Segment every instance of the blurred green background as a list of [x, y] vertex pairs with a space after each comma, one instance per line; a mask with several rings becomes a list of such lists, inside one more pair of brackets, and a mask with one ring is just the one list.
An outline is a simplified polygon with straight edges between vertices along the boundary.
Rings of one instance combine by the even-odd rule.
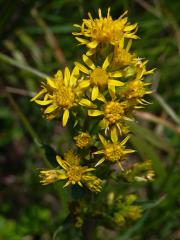
[[61, 151], [64, 147], [63, 142], [67, 135], [63, 133], [61, 127], [42, 118], [39, 107], [29, 101], [38, 88], [42, 79], [47, 75], [51, 75], [59, 69], [63, 69], [66, 64], [70, 66], [81, 56], [83, 49], [79, 48], [76, 41], [71, 33], [74, 29], [72, 24], [80, 23], [89, 11], [96, 17], [99, 6], [105, 15], [108, 7], [111, 6], [111, 15], [115, 18], [121, 15], [125, 10], [129, 10], [129, 18], [131, 22], [138, 22], [139, 26], [138, 35], [142, 38], [134, 44], [133, 50], [140, 56], [149, 59], [149, 66], [156, 69], [153, 79], [152, 89], [157, 91], [149, 99], [153, 104], [142, 110], [135, 113], [138, 121], [132, 127], [134, 134], [131, 142], [138, 151], [140, 161], [151, 159], [156, 173], [156, 179], [153, 183], [142, 185], [140, 192], [142, 198], [147, 200], [149, 204], [141, 219], [132, 226], [116, 232], [108, 231], [108, 229], [99, 229], [97, 239], [134, 240], [180, 240], [180, 196], [180, 171], [179, 167], [180, 159], [180, 16], [180, 1], [172, 0], [116, 0], [110, 1], [106, 0], [53, 0], [49, 1], [39, 0], [35, 1], [21, 0], [0, 1], [0, 39], [1, 43], [0, 56], [0, 102], [0, 119], [1, 123], [0, 140], [0, 176], [1, 180], [0, 201], [0, 240], [31, 240], [40, 239], [44, 240], [57, 239], [79, 239], [78, 234], [75, 229], [70, 233], [63, 230], [61, 224], [68, 214], [68, 192], [59, 186], [42, 187], [39, 182], [38, 173], [40, 168], [46, 167], [46, 158], [54, 158], [54, 149]]

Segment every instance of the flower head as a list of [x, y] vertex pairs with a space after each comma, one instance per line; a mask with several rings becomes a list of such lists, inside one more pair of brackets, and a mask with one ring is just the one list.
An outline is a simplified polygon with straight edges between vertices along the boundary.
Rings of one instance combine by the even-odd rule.
[[137, 30], [137, 24], [132, 25], [128, 22], [128, 18], [126, 17], [127, 11], [122, 14], [118, 19], [114, 20], [112, 18], [110, 15], [110, 9], [109, 7], [108, 12], [106, 17], [102, 17], [101, 9], [100, 8], [98, 12], [99, 14], [99, 18], [95, 18], [94, 20], [89, 12], [89, 19], [83, 19], [83, 21], [82, 25], [77, 25], [76, 23], [75, 27], [81, 28], [79, 33], [72, 33], [77, 36], [82, 36], [86, 38], [76, 37], [76, 38], [81, 44], [85, 44], [90, 50], [86, 53], [89, 55], [92, 55], [100, 44], [106, 44], [117, 45], [122, 38], [128, 38], [135, 39], [139, 38], [135, 34]]
[[96, 165], [96, 166], [99, 165], [106, 160], [107, 160], [113, 163], [118, 163], [121, 168], [122, 168], [121, 164], [120, 162], [125, 159], [125, 156], [130, 153], [132, 153], [135, 151], [131, 149], [126, 149], [125, 146], [124, 146], [129, 139], [129, 136], [126, 137], [123, 141], [119, 142], [118, 139], [111, 138], [112, 142], [111, 141], [107, 141], [103, 136], [99, 134], [99, 136], [100, 140], [103, 145], [103, 149], [96, 152], [93, 154], [103, 154], [104, 156], [100, 159]]
[[95, 66], [95, 65], [91, 59], [85, 55], [83, 55], [83, 60], [86, 66], [85, 66], [78, 62], [75, 63], [79, 70], [85, 74], [85, 79], [84, 79], [79, 83], [79, 87], [83, 89], [83, 88], [87, 88], [91, 87], [91, 99], [93, 100], [97, 99], [100, 93], [103, 90], [108, 87], [110, 93], [115, 91], [115, 86], [122, 86], [125, 84], [124, 83], [118, 80], [113, 79], [122, 77], [122, 72], [120, 71], [116, 71], [112, 72], [108, 71], [108, 67], [110, 64], [110, 56], [107, 57], [104, 61], [101, 67], [99, 66]]
[[82, 132], [75, 137], [74, 138], [76, 142], [76, 146], [80, 147], [78, 148], [83, 148], [88, 146], [89, 145], [91, 140], [91, 135], [90, 137], [89, 133], [85, 132]]
[[49, 170], [42, 170], [40, 173], [40, 177], [42, 178], [41, 182], [44, 186], [45, 185], [61, 180], [67, 180], [66, 184], [63, 186], [65, 187], [69, 185], [73, 185], [77, 184], [82, 187], [84, 183], [91, 191], [95, 192], [99, 192], [101, 188], [102, 182], [103, 181], [90, 173], [96, 169], [94, 168], [90, 168], [87, 166], [81, 166], [80, 164], [80, 160], [79, 156], [72, 151], [68, 151], [64, 156], [64, 159], [57, 155], [56, 159], [61, 169]]
[[65, 186], [77, 184], [80, 186], [82, 186], [82, 182], [84, 181], [85, 182], [89, 180], [93, 180], [94, 178], [94, 176], [90, 176], [90, 175], [86, 173], [96, 170], [93, 168], [89, 168], [86, 166], [82, 166], [78, 163], [80, 163], [80, 160], [78, 156], [72, 152], [69, 153], [65, 155], [65, 160], [63, 160], [60, 156], [56, 156], [56, 159], [60, 166], [64, 169], [65, 173], [65, 176], [67, 180], [67, 182], [65, 185]]
[[122, 67], [127, 65], [131, 65], [132, 64], [135, 57], [135, 54], [131, 54], [129, 51], [131, 47], [132, 43], [132, 40], [131, 39], [129, 40], [127, 45], [125, 49], [124, 46], [124, 37], [119, 43], [119, 44], [115, 46], [114, 51], [112, 63], [113, 66], [118, 67]]
[[131, 120], [127, 115], [128, 108], [129, 106], [127, 102], [128, 101], [122, 101], [116, 100], [115, 95], [111, 101], [108, 101], [104, 98], [97, 98], [104, 102], [102, 103], [100, 107], [98, 106], [101, 109], [97, 109], [97, 107], [93, 109], [89, 109], [88, 111], [88, 115], [94, 117], [101, 116], [104, 118], [100, 121], [99, 125], [102, 129], [106, 129], [105, 130], [106, 135], [109, 130], [112, 136], [117, 139], [119, 135], [125, 134], [128, 133], [128, 129], [127, 125], [125, 121], [129, 121]]
[[148, 103], [147, 101], [143, 99], [144, 95], [152, 93], [152, 91], [146, 89], [146, 86], [150, 85], [150, 83], [147, 83], [143, 81], [145, 75], [149, 75], [153, 73], [154, 71], [154, 69], [147, 71], [146, 68], [147, 61], [143, 62], [140, 59], [136, 58], [138, 59], [134, 59], [134, 71], [135, 77], [132, 79], [131, 79], [124, 84], [123, 89], [120, 90], [120, 95], [123, 99], [128, 101], [128, 105], [130, 106], [134, 106], [135, 105], [137, 109], [140, 106], [136, 106], [136, 105], [140, 104], [143, 105]]
[[[48, 78], [46, 83], [42, 83], [42, 90], [31, 100], [33, 101], [42, 106], [43, 106], [44, 110], [43, 112], [45, 116], [49, 119], [52, 119], [59, 115], [62, 111], [63, 113], [62, 120], [62, 124], [64, 127], [67, 123], [69, 116], [69, 111], [72, 107], [76, 105], [79, 99], [79, 97], [81, 93], [80, 89], [78, 87], [77, 83], [79, 71], [77, 67], [76, 66], [73, 70], [71, 74], [69, 70], [66, 66], [64, 73], [64, 78], [61, 71], [58, 71], [52, 79]], [[38, 99], [43, 96], [43, 97], [42, 101]]]

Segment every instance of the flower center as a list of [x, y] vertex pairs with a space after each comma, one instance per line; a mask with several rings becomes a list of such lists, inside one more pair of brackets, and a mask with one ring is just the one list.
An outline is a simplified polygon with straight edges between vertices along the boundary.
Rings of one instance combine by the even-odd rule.
[[119, 144], [109, 143], [111, 144], [107, 144], [105, 148], [104, 153], [107, 159], [113, 162], [120, 160], [120, 158], [121, 158], [123, 154], [123, 150], [121, 145]]
[[83, 167], [79, 166], [72, 166], [68, 168], [67, 172], [67, 176], [70, 182], [72, 182], [72, 184], [74, 184], [80, 181], [81, 181], [83, 173], [83, 169], [84, 171]]
[[122, 22], [122, 20], [118, 20], [112, 21], [114, 20], [110, 17], [106, 17], [108, 18], [98, 19], [96, 19], [93, 21], [91, 27], [92, 25], [91, 31], [92, 39], [96, 40], [100, 42], [110, 42], [114, 43], [118, 40], [123, 36], [123, 31], [124, 25]]
[[55, 93], [56, 102], [58, 106], [66, 108], [70, 108], [74, 105], [75, 99], [75, 95], [71, 88], [70, 87], [66, 87], [62, 85], [61, 85], [57, 91]]
[[105, 106], [104, 114], [106, 119], [111, 123], [109, 124], [113, 124], [118, 121], [123, 117], [124, 113], [124, 108], [122, 104], [118, 102], [110, 101], [112, 102], [108, 102]]
[[90, 76], [90, 80], [93, 85], [101, 86], [101, 87], [107, 84], [108, 80], [108, 75], [106, 71], [100, 68], [95, 68], [91, 74]]
[[68, 167], [67, 174], [69, 181], [70, 181], [75, 184], [76, 183], [81, 181], [82, 174], [82, 170], [80, 166], [71, 166], [69, 169]]
[[117, 47], [119, 48], [115, 48], [114, 53], [114, 57], [113, 61], [114, 65], [129, 65], [132, 61], [132, 57], [133, 57], [127, 50]]
[[88, 146], [90, 143], [90, 135], [87, 133], [80, 133], [79, 135], [75, 137], [76, 143], [76, 145], [80, 148], [82, 148]]

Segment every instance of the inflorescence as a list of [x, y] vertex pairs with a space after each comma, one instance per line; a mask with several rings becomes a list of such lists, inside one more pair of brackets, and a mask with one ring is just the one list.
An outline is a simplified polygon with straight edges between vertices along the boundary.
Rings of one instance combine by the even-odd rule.
[[[40, 175], [42, 184], [45, 185], [59, 181], [65, 181], [64, 187], [77, 184], [81, 187], [84, 187], [93, 192], [100, 192], [108, 179], [101, 174], [101, 168], [107, 168], [117, 173], [117, 180], [120, 175], [130, 181], [134, 181], [142, 179], [151, 180], [154, 175], [150, 161], [148, 161], [145, 167], [138, 167], [136, 163], [134, 168], [126, 169], [126, 161], [130, 155], [135, 151], [127, 147], [127, 143], [130, 137], [129, 122], [134, 120], [133, 114], [133, 110], [144, 107], [148, 102], [144, 99], [145, 95], [152, 93], [147, 87], [151, 84], [145, 81], [145, 77], [153, 73], [154, 69], [147, 70], [147, 61], [139, 57], [131, 50], [132, 46], [132, 42], [138, 39], [137, 32], [137, 24], [129, 24], [126, 12], [117, 19], [113, 21], [109, 9], [106, 17], [102, 16], [101, 10], [98, 11], [100, 17], [93, 19], [90, 13], [88, 19], [84, 19], [81, 25], [75, 25], [78, 30], [73, 33], [78, 42], [86, 48], [86, 52], [82, 55], [82, 61], [76, 62], [74, 67], [71, 72], [67, 66], [63, 73], [60, 69], [52, 78], [47, 78], [47, 81], [42, 83], [41, 89], [32, 100], [42, 107], [43, 114], [48, 120], [57, 119], [64, 127], [70, 124], [74, 126], [74, 132], [71, 132], [76, 148], [71, 149], [62, 156], [55, 156], [58, 164], [57, 169], [41, 170]], [[140, 211], [135, 205], [127, 215], [123, 215], [123, 210], [118, 206], [118, 213], [114, 214], [114, 220], [122, 225], [125, 217], [138, 218]], [[138, 175], [140, 171], [143, 171], [143, 177]]]

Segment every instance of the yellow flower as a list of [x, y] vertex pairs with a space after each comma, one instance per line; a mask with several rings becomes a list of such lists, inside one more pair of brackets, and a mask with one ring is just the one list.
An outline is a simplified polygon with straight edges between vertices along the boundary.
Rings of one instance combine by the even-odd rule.
[[94, 168], [89, 168], [86, 166], [82, 166], [78, 164], [72, 164], [72, 163], [74, 156], [77, 157], [77, 155], [71, 154], [71, 158], [70, 159], [69, 157], [67, 162], [67, 157], [64, 161], [60, 156], [56, 156], [56, 159], [59, 164], [65, 171], [65, 176], [67, 180], [67, 182], [65, 185], [65, 187], [71, 184], [73, 184], [71, 185], [77, 184], [82, 187], [82, 182], [86, 182], [92, 180], [92, 182], [95, 178], [96, 177], [88, 174], [88, 173], [95, 170]]
[[[81, 92], [79, 88], [77, 83], [79, 72], [78, 68], [76, 66], [73, 70], [71, 74], [69, 70], [66, 66], [64, 73], [64, 78], [61, 71], [58, 71], [56, 75], [52, 79], [48, 78], [46, 83], [42, 83], [42, 90], [31, 100], [33, 101], [42, 106], [43, 106], [44, 110], [44, 114], [47, 118], [51, 120], [57, 116], [62, 112], [63, 112], [62, 121], [62, 125], [65, 127], [69, 118], [69, 109], [76, 105], [79, 99]], [[38, 99], [43, 97], [42, 101]]]
[[[148, 103], [147, 101], [143, 99], [144, 95], [152, 93], [153, 92], [144, 88], [152, 83], [149, 83], [143, 82], [145, 74], [146, 75], [148, 75], [153, 73], [154, 71], [154, 69], [147, 71], [146, 68], [147, 61], [142, 62], [139, 58], [135, 59], [134, 60], [135, 69], [134, 67], [135, 74], [135, 78], [126, 82], [122, 89], [120, 91], [120, 95], [123, 99], [128, 101], [129, 102], [129, 106], [137, 105], [138, 103], [143, 105]], [[134, 107], [137, 108], [141, 108], [138, 106]]]
[[142, 79], [143, 76], [149, 75], [154, 73], [155, 68], [150, 70], [148, 70], [146, 69], [146, 65], [148, 62], [148, 60], [142, 61], [142, 58], [135, 58], [134, 60], [134, 64], [136, 67], [136, 79]]
[[135, 54], [131, 54], [129, 51], [131, 47], [132, 43], [132, 40], [131, 39], [129, 40], [127, 45], [125, 49], [124, 46], [124, 38], [123, 38], [118, 45], [115, 46], [114, 51], [112, 63], [113, 66], [120, 67], [128, 65], [131, 65], [133, 62], [134, 57], [135, 59]]
[[40, 171], [40, 177], [42, 178], [41, 182], [44, 186], [45, 185], [55, 182], [59, 180], [67, 180], [67, 183], [63, 186], [65, 187], [69, 185], [73, 185], [77, 184], [82, 187], [84, 182], [87, 186], [89, 188], [93, 190], [91, 191], [95, 190], [100, 191], [100, 186], [101, 182], [97, 178], [97, 177], [91, 174], [90, 173], [90, 172], [95, 170], [95, 168], [89, 168], [86, 166], [81, 166], [80, 163], [80, 157], [71, 151], [70, 151], [65, 154], [64, 159], [64, 160], [59, 156], [57, 154], [56, 159], [59, 165], [62, 169], [48, 170], [44, 170]]
[[95, 53], [96, 48], [101, 44], [106, 44], [117, 45], [122, 38], [138, 39], [136, 38], [138, 38], [135, 34], [137, 30], [137, 24], [132, 24], [128, 23], [128, 18], [126, 17], [127, 11], [122, 14], [118, 19], [114, 20], [112, 18], [110, 15], [110, 9], [109, 7], [108, 12], [106, 17], [102, 17], [101, 9], [100, 8], [98, 12], [99, 14], [99, 18], [95, 18], [94, 20], [89, 12], [89, 19], [83, 19], [83, 21], [82, 25], [78, 25], [76, 24], [73, 26], [80, 28], [80, 32], [78, 33], [72, 33], [77, 36], [82, 36], [86, 38], [76, 37], [76, 39], [81, 43], [79, 44], [84, 44], [90, 49], [87, 53], [87, 55], [91, 55]]
[[[110, 130], [112, 137], [117, 139], [119, 134], [124, 134], [128, 133], [128, 128], [126, 122], [127, 121], [133, 121], [127, 115], [127, 111], [129, 106], [127, 102], [128, 101], [124, 101], [120, 102], [115, 99], [115, 96], [113, 97], [111, 101], [107, 101], [106, 99], [101, 96], [97, 98], [102, 101], [103, 101], [103, 104], [101, 105], [101, 109], [89, 109], [88, 111], [88, 115], [93, 117], [102, 116], [103, 116], [103, 118], [100, 122], [99, 124], [102, 129], [105, 129], [105, 133], [106, 133]], [[90, 108], [87, 104], [86, 107], [88, 107]]]
[[[120, 92], [121, 97], [125, 98], [123, 99], [128, 101], [129, 106], [137, 105], [138, 103], [143, 104], [143, 105], [148, 103], [147, 101], [142, 98], [145, 96], [143, 95], [152, 93], [152, 91], [148, 91], [145, 87], [147, 85], [149, 85], [149, 83], [144, 83], [143, 81], [136, 79], [127, 82], [124, 87]], [[136, 108], [139, 108], [139, 106], [136, 106]]]
[[100, 140], [103, 145], [103, 149], [101, 150], [96, 151], [94, 154], [103, 154], [104, 156], [99, 160], [95, 166], [97, 166], [101, 164], [106, 160], [107, 160], [114, 163], [118, 163], [121, 169], [123, 169], [121, 164], [120, 162], [125, 159], [125, 158], [127, 154], [135, 152], [135, 150], [130, 149], [126, 149], [124, 145], [126, 144], [129, 139], [129, 136], [126, 137], [123, 141], [119, 142], [118, 139], [111, 138], [112, 142], [107, 141], [103, 136], [99, 134], [99, 136]]
[[115, 92], [115, 86], [122, 86], [125, 84], [124, 83], [118, 80], [113, 79], [116, 78], [122, 77], [122, 72], [120, 71], [109, 72], [107, 69], [109, 67], [110, 63], [110, 57], [108, 56], [105, 60], [101, 67], [95, 65], [91, 59], [85, 55], [83, 55], [83, 60], [86, 65], [87, 66], [85, 66], [78, 62], [75, 63], [79, 70], [85, 74], [85, 78], [88, 78], [83, 80], [79, 83], [79, 87], [82, 89], [87, 88], [90, 86], [92, 87], [91, 98], [93, 100], [97, 99], [99, 95], [101, 89], [103, 89], [106, 87], [108, 87], [110, 93]]
[[75, 137], [74, 138], [76, 142], [76, 146], [80, 147], [78, 148], [83, 148], [88, 146], [89, 145], [91, 140], [91, 135], [90, 137], [89, 133], [85, 132], [81, 132], [80, 134]]

